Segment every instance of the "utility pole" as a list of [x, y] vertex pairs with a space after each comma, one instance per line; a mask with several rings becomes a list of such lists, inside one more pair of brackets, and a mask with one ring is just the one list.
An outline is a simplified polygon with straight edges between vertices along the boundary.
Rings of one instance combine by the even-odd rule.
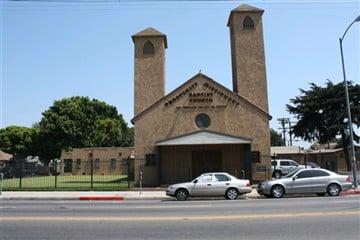
[[346, 34], [352, 25], [357, 22], [360, 22], [360, 14], [356, 19], [352, 21], [352, 23], [348, 26], [343, 35], [339, 40], [340, 44], [341, 59], [343, 74], [343, 80], [345, 88], [345, 92], [346, 106], [348, 121], [349, 134], [351, 155], [349, 156], [351, 157], [353, 180], [355, 189], [359, 189], [359, 185], [357, 181], [357, 165], [355, 151], [353, 136], [353, 130], [351, 113], [350, 104], [349, 98], [348, 85], [346, 77], [344, 60], [343, 47], [342, 43]]
[[[286, 131], [287, 129], [286, 124], [289, 123], [290, 123], [290, 119], [288, 118], [279, 118], [277, 119], [279, 123], [280, 123], [282, 127], [280, 129], [282, 130], [283, 134], [283, 138], [285, 146], [287, 145], [286, 142]], [[292, 139], [290, 134], [290, 145], [292, 145]]]
[[290, 120], [288, 121], [289, 127], [289, 132], [290, 142], [290, 146], [292, 146], [292, 130], [291, 121]]

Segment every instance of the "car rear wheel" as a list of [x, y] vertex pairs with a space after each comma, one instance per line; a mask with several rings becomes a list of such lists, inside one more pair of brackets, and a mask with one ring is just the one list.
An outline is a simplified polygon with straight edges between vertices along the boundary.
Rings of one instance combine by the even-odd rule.
[[183, 189], [178, 189], [175, 194], [177, 200], [182, 201], [186, 200], [187, 199], [189, 195], [187, 190]]
[[338, 196], [340, 193], [340, 186], [338, 184], [334, 183], [333, 183], [329, 185], [327, 191], [330, 197], [331, 196]]
[[276, 185], [272, 187], [271, 190], [271, 196], [275, 198], [282, 198], [285, 192], [284, 187], [283, 187], [280, 185]]
[[236, 189], [232, 188], [231, 188], [227, 190], [225, 195], [226, 199], [233, 200], [237, 199], [237, 198], [239, 195], [238, 191]]

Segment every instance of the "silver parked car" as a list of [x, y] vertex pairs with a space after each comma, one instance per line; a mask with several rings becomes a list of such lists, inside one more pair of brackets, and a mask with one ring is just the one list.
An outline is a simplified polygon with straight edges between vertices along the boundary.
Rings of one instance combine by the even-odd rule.
[[306, 166], [305, 165], [301, 165], [294, 161], [295, 160], [287, 159], [277, 159], [271, 161], [272, 165], [272, 167], [273, 177], [278, 178], [279, 178], [284, 175], [286, 175], [296, 170], [306, 168]]
[[213, 173], [206, 173], [201, 175], [192, 181], [188, 182], [171, 185], [166, 189], [166, 195], [170, 196], [175, 197], [179, 200], [185, 200], [189, 197], [214, 196], [225, 196], [226, 199], [234, 200], [241, 194], [250, 193], [252, 189], [249, 180], [242, 180], [235, 177], [227, 173], [219, 172]]
[[283, 178], [267, 181], [259, 183], [258, 188], [258, 193], [269, 197], [281, 198], [284, 194], [291, 194], [314, 193], [320, 196], [324, 196], [327, 192], [329, 196], [338, 196], [341, 191], [347, 190], [352, 188], [352, 184], [350, 176], [336, 174], [336, 173], [323, 169], [307, 169], [303, 169], [297, 170], [291, 173]]

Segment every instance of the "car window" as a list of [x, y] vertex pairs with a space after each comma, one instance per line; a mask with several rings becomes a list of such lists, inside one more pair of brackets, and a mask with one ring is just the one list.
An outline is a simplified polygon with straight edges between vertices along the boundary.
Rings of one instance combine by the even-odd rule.
[[292, 172], [285, 176], [285, 178], [288, 178], [293, 176], [298, 172], [300, 171], [298, 170], [296, 170]]
[[294, 162], [290, 161], [289, 164], [291, 166], [298, 166], [298, 164]]
[[212, 174], [207, 174], [202, 176], [198, 179], [199, 184], [200, 183], [211, 182], [212, 180]]
[[331, 175], [326, 172], [321, 170], [312, 170], [312, 173], [313, 177], [317, 177], [328, 176]]
[[300, 178], [308, 178], [313, 177], [311, 171], [312, 170], [306, 170], [304, 171], [303, 171], [297, 174], [297, 177]]
[[223, 174], [215, 174], [215, 179], [220, 182], [226, 181], [230, 181], [230, 178], [227, 176]]
[[289, 166], [290, 165], [288, 161], [281, 161], [280, 164], [280, 166]]

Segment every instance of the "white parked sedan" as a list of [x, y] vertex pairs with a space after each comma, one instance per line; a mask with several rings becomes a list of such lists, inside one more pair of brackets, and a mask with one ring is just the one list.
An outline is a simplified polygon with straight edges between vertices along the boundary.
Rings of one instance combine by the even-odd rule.
[[170, 196], [175, 197], [179, 200], [185, 200], [189, 197], [214, 196], [225, 196], [226, 199], [235, 200], [239, 195], [243, 194], [250, 193], [252, 189], [249, 180], [242, 180], [235, 177], [227, 173], [219, 172], [213, 173], [206, 173], [201, 175], [192, 181], [188, 182], [171, 185], [166, 189], [166, 195]]

